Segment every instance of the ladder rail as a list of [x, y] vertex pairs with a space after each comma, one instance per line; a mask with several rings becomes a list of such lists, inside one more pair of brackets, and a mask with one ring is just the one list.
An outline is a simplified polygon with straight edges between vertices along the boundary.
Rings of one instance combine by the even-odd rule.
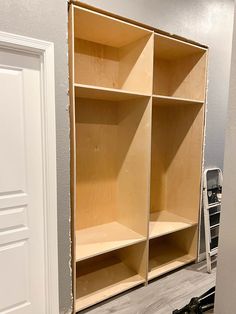
[[[223, 177], [222, 172], [220, 168], [208, 168], [204, 170], [203, 187], [203, 199], [202, 199], [204, 214], [205, 236], [206, 255], [207, 263], [207, 269], [208, 273], [211, 273], [211, 257], [217, 254], [218, 250], [218, 246], [211, 249], [212, 236], [211, 235], [211, 230], [215, 229], [220, 226], [220, 221], [211, 225], [210, 221], [210, 217], [214, 216], [210, 214], [209, 210], [214, 207], [221, 206], [221, 199], [214, 203], [209, 203], [208, 194], [208, 176], [207, 176], [210, 171], [217, 171], [218, 173], [218, 185], [222, 187], [223, 181]], [[217, 211], [214, 215], [219, 213], [219, 220], [220, 218], [220, 211]]]

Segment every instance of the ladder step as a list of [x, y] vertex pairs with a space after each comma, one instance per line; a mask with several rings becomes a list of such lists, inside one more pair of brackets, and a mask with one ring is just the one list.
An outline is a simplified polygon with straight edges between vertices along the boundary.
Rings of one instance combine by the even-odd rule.
[[213, 256], [217, 254], [218, 252], [218, 248], [214, 248], [214, 249], [210, 251], [210, 256]]
[[222, 205], [221, 204], [221, 202], [217, 202], [215, 203], [210, 204], [209, 203], [208, 208], [212, 208], [218, 206]]
[[209, 213], [210, 217], [221, 213], [221, 211], [216, 211], [218, 212], [210, 213], [210, 215]]
[[212, 229], [217, 227], [221, 224], [220, 223], [216, 223], [218, 224], [215, 224], [211, 226], [210, 225], [210, 229]]

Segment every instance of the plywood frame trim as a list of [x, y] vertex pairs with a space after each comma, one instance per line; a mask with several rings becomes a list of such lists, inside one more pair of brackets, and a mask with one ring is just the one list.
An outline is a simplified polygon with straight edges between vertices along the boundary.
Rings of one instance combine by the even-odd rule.
[[176, 34], [172, 34], [168, 32], [137, 21], [137, 20], [130, 19], [119, 15], [96, 7], [85, 3], [78, 0], [69, 0], [69, 5], [73, 5], [77, 7], [82, 7], [101, 14], [114, 18], [127, 23], [132, 24], [144, 29], [152, 31], [160, 35], [160, 34], [168, 37], [174, 39], [200, 47], [204, 48], [207, 50], [209, 47], [207, 45], [201, 44], [200, 43], [189, 39], [178, 35]]
[[[203, 127], [202, 152], [202, 158], [201, 173], [205, 172], [204, 171], [205, 159], [204, 160], [205, 153], [206, 133], [206, 122], [207, 112], [208, 100], [207, 102], [208, 86], [209, 82], [207, 78], [208, 78], [209, 68], [209, 63], [208, 59], [209, 55], [209, 50], [207, 50], [206, 53], [206, 59], [205, 76], [206, 80], [205, 85], [205, 93], [204, 112], [204, 118]], [[199, 222], [197, 233], [198, 231], [197, 251], [197, 262], [201, 261], [200, 247], [200, 243], [201, 231], [200, 224]], [[198, 221], [201, 222], [202, 212], [202, 202], [200, 201], [199, 203]], [[200, 189], [200, 199], [201, 201], [202, 200], [203, 188], [203, 176], [201, 176]]]

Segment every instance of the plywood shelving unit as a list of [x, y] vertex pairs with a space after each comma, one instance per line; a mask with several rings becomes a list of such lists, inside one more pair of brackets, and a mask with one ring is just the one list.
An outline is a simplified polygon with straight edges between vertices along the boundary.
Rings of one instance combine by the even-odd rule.
[[195, 260], [197, 251], [198, 217], [200, 202], [200, 191], [205, 102], [206, 68], [207, 49], [199, 45], [177, 39], [100, 12], [84, 6], [71, 4], [69, 22], [71, 125], [72, 131], [71, 164], [74, 249], [74, 262], [73, 266], [74, 280], [75, 312], [83, 309]]

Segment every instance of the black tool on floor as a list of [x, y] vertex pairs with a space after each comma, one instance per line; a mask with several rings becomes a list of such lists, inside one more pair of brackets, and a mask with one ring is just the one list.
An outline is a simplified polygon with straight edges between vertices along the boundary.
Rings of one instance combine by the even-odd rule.
[[215, 287], [213, 287], [199, 297], [195, 297], [190, 300], [189, 304], [188, 304], [181, 309], [179, 311], [178, 309], [174, 310], [172, 314], [200, 314], [210, 310], [214, 308], [215, 292]]

